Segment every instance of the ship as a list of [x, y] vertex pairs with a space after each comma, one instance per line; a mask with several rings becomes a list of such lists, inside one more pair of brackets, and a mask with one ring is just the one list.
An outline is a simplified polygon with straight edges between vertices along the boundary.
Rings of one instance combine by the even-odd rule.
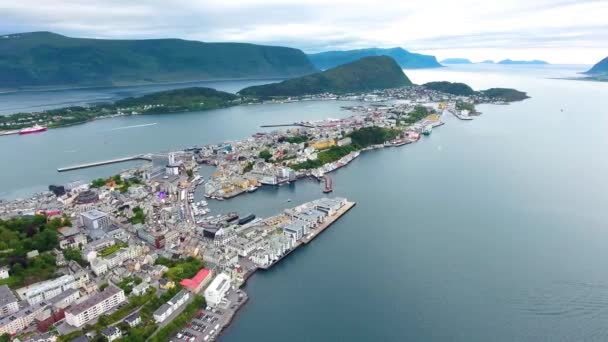
[[250, 214], [238, 220], [238, 224], [241, 225], [247, 224], [248, 223], [255, 219], [256, 216], [254, 214]]
[[47, 130], [47, 127], [42, 126], [35, 124], [37, 125], [35, 125], [31, 127], [25, 128], [19, 131], [20, 136], [21, 135], [35, 133], [43, 132]]
[[425, 136], [429, 136], [431, 134], [432, 130], [432, 125], [429, 125], [425, 126], [422, 132]]
[[324, 178], [325, 185], [323, 191], [323, 193], [331, 193], [333, 190], [333, 185], [332, 180], [329, 176], [325, 175]]

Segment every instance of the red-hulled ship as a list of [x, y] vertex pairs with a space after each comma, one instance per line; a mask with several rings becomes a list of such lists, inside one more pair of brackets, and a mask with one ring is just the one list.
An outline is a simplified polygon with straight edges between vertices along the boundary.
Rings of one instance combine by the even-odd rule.
[[42, 126], [35, 124], [37, 125], [35, 125], [31, 127], [25, 128], [19, 131], [20, 136], [21, 135], [35, 133], [43, 132], [47, 130], [47, 127]]

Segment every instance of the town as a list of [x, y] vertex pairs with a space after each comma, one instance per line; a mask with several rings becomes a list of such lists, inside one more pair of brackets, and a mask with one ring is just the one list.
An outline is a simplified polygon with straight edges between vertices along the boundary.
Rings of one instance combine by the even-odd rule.
[[[442, 115], [453, 115], [462, 120], [471, 120], [477, 114], [473, 103], [492, 102], [488, 99], [450, 95], [418, 87], [410, 87], [354, 95], [363, 105], [342, 108], [354, 114], [346, 118], [290, 124], [290, 128], [256, 133], [247, 139], [187, 148], [181, 151], [150, 155], [150, 161], [109, 178], [51, 186], [48, 191], [29, 198], [0, 202], [0, 265], [0, 299], [1, 305], [0, 334], [5, 340], [36, 341], [211, 341], [216, 339], [248, 298], [242, 287], [254, 272], [269, 269], [299, 247], [306, 245], [356, 205], [352, 199], [326, 196], [263, 218], [252, 213], [242, 217], [236, 212], [212, 213], [206, 200], [194, 196], [200, 186], [205, 199], [222, 201], [241, 195], [251, 195], [261, 186], [276, 186], [305, 179], [324, 181], [323, 193], [333, 192], [330, 172], [347, 165], [363, 153], [380, 148], [392, 148], [414, 143], [443, 124]], [[198, 174], [202, 167], [215, 167], [212, 176], [206, 179]], [[327, 94], [315, 99], [337, 99], [335, 95]], [[286, 101], [310, 99], [306, 97]]]

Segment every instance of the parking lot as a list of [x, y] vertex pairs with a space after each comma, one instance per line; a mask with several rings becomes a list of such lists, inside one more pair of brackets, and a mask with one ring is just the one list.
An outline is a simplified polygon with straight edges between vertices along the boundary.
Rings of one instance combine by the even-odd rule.
[[176, 342], [180, 341], [195, 342], [207, 342], [215, 340], [224, 327], [229, 324], [233, 316], [241, 305], [246, 301], [247, 296], [242, 290], [232, 290], [227, 293], [225, 300], [214, 308], [207, 307], [202, 309], [190, 323], [186, 327], [176, 334], [172, 341]]

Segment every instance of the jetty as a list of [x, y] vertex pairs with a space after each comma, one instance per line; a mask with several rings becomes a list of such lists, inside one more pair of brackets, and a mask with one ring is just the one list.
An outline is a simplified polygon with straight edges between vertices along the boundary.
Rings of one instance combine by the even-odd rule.
[[112, 164], [121, 163], [131, 161], [143, 160], [144, 161], [152, 161], [152, 156], [143, 154], [142, 155], [138, 155], [120, 158], [113, 159], [94, 162], [86, 163], [75, 165], [59, 168], [56, 170], [59, 172], [64, 172], [93, 167]]
[[467, 121], [469, 120], [473, 120], [473, 118], [472, 117], [467, 115], [463, 115], [454, 110], [449, 110], [454, 116], [461, 120]]
[[296, 126], [310, 128], [314, 128], [315, 126], [308, 124], [303, 123], [299, 123], [295, 122], [297, 123], [281, 124], [277, 124], [263, 125], [259, 126], [263, 128], [281, 127], [285, 127]]

